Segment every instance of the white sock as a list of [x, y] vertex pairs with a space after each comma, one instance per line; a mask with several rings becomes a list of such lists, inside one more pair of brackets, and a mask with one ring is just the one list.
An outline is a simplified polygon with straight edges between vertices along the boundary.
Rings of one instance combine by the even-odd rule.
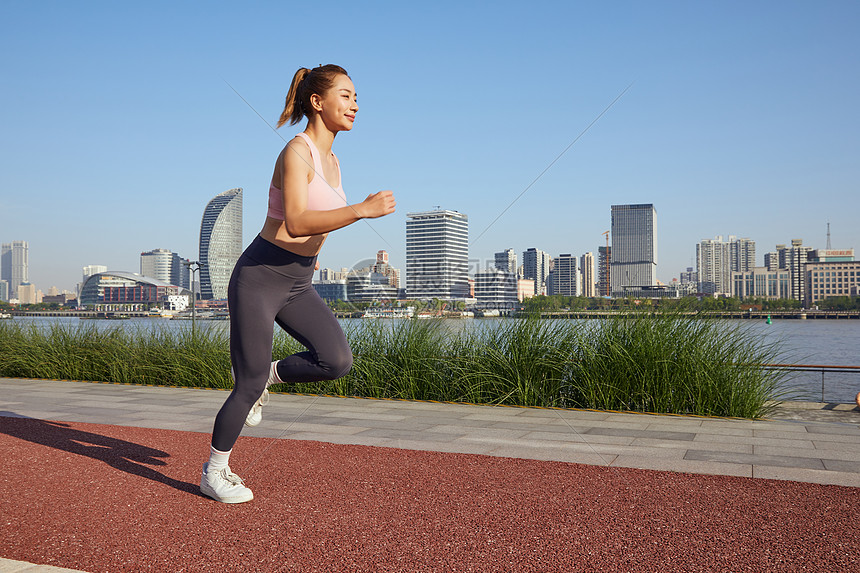
[[232, 450], [225, 452], [220, 451], [211, 446], [210, 447], [210, 456], [207, 470], [219, 470], [228, 467], [229, 457]]
[[266, 389], [273, 384], [281, 384], [284, 382], [280, 378], [277, 370], [277, 366], [278, 360], [272, 366], [274, 377], [273, 375], [274, 380], [270, 379], [266, 385]]

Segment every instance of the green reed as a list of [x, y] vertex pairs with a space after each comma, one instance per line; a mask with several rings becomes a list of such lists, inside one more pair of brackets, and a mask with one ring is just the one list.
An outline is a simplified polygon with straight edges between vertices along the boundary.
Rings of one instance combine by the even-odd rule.
[[[766, 414], [773, 401], [784, 398], [784, 373], [757, 366], [780, 361], [779, 345], [765, 343], [741, 325], [668, 314], [631, 314], [605, 320], [582, 321], [525, 319], [478, 320], [465, 323], [435, 320], [367, 320], [348, 323], [344, 328], [354, 354], [354, 366], [347, 376], [334, 381], [280, 386], [279, 390], [307, 393], [547, 407], [571, 407], [757, 418]], [[26, 328], [8, 320], [0, 324], [0, 377], [69, 379], [181, 386], [231, 388], [228, 334], [219, 328], [127, 330], [120, 326], [100, 330], [86, 321], [75, 327]], [[283, 332], [275, 334], [273, 356], [280, 357], [305, 349]]]

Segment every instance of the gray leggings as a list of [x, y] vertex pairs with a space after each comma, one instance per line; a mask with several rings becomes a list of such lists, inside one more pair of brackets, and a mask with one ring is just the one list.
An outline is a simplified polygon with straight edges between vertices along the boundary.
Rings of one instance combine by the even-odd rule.
[[212, 437], [212, 446], [221, 451], [231, 450], [241, 431], [247, 414], [265, 389], [272, 359], [274, 322], [308, 349], [278, 361], [277, 372], [283, 383], [295, 383], [337, 379], [350, 371], [353, 357], [345, 336], [334, 315], [312, 286], [312, 279], [316, 258], [298, 255], [265, 240], [258, 236], [240, 257], [233, 271], [228, 288], [228, 300], [230, 315], [230, 352], [234, 375], [234, 388], [216, 417]]

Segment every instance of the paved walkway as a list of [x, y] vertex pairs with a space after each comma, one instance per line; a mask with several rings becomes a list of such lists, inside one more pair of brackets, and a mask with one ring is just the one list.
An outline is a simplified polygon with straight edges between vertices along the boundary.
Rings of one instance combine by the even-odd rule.
[[[258, 428], [246, 428], [242, 435], [289, 439], [568, 462], [597, 465], [786, 480], [860, 487], [860, 412], [852, 406], [808, 405], [779, 409], [772, 420], [760, 421], [569, 410], [485, 406], [272, 394], [270, 404], [264, 408], [264, 421]], [[48, 420], [94, 423], [210, 433], [215, 414], [227, 396], [225, 391], [0, 378], [0, 417], [28, 417]], [[0, 573], [23, 571], [70, 571], [0, 559]]]

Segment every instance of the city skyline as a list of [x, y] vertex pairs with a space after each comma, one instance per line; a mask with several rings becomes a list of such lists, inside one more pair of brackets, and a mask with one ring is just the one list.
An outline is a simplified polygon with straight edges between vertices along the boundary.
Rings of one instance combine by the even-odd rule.
[[[524, 256], [527, 250], [534, 249], [544, 252], [550, 259], [555, 260], [566, 253], [562, 252], [556, 253], [544, 251], [538, 246], [519, 248], [506, 245], [500, 247], [492, 254], [482, 257], [476, 257], [469, 253], [468, 263], [468, 273], [471, 279], [478, 272], [486, 270], [488, 265], [497, 267], [498, 255], [505, 251], [509, 250]], [[692, 268], [696, 273], [700, 269], [696, 259], [698, 248], [704, 243], [711, 243], [715, 241], [722, 241], [722, 234], [714, 237], [703, 237], [690, 247], [693, 253], [692, 262], [685, 267], [673, 270], [668, 280], [659, 279], [665, 284], [672, 284], [672, 280], [679, 279], [682, 283], [686, 268]], [[783, 239], [781, 243], [773, 244], [774, 253], [760, 251], [755, 256], [754, 265], [742, 267], [747, 270], [753, 267], [768, 267], [767, 257], [776, 253], [777, 249], [793, 242], [805, 243], [803, 238]], [[353, 263], [335, 262], [321, 266], [321, 269], [338, 269], [345, 268], [352, 269], [356, 264], [360, 267], [366, 264], [370, 256], [376, 253], [366, 253], [362, 252], [359, 259]], [[49, 288], [53, 288], [74, 293], [81, 281], [79, 277], [72, 285], [62, 285], [54, 283], [49, 285], [39, 284], [32, 280], [27, 282], [36, 286], [39, 291], [47, 292]], [[135, 266], [129, 265], [129, 268], [115, 268], [93, 263], [91, 264], [113, 272], [129, 272], [149, 276], [132, 269], [140, 269], [140, 257], [145, 253], [135, 253], [134, 258], [138, 260]], [[598, 259], [592, 253], [594, 268], [594, 283], [600, 282]], [[757, 241], [748, 237], [736, 240], [735, 235], [728, 235], [730, 240], [751, 241], [753, 245], [753, 253], [756, 249]], [[575, 256], [581, 257], [592, 251], [572, 249], [567, 250]], [[804, 245], [804, 250], [809, 251], [826, 248], [817, 244]], [[835, 244], [833, 249], [850, 249], [855, 247]], [[397, 264], [391, 263], [392, 267], [405, 271], [405, 264]], [[92, 265], [88, 264], [78, 269], [76, 276], [81, 277], [81, 270]], [[188, 259], [182, 253], [173, 252], [173, 255]], [[664, 272], [658, 264], [657, 273], [663, 276]], [[171, 251], [171, 249], [158, 249], [149, 249], [149, 252], [163, 250]], [[316, 272], [314, 280], [318, 280], [320, 274]], [[594, 249], [595, 252], [603, 248], [602, 244], [598, 249]], [[377, 249], [377, 251], [384, 250], [390, 255], [387, 249]], [[17, 242], [28, 243], [25, 239]], [[517, 266], [522, 267], [523, 261]], [[718, 292], [725, 293], [724, 289]], [[405, 234], [403, 241], [405, 245]], [[156, 276], [149, 278], [160, 278]], [[699, 277], [700, 281], [705, 279]], [[725, 280], [729, 280], [728, 275]]]
[[398, 214], [356, 224], [331, 234], [319, 260], [322, 266], [348, 266], [386, 248], [394, 266], [405, 269], [404, 214], [441, 206], [470, 214], [471, 257], [487, 261], [499, 249], [536, 247], [551, 254], [595, 252], [602, 246], [609, 204], [654, 203], [660, 211], [659, 281], [667, 283], [695, 261], [695, 243], [728, 232], [754, 239], [764, 251], [801, 237], [808, 246], [823, 247], [829, 221], [834, 247], [860, 247], [860, 232], [851, 215], [858, 210], [860, 119], [854, 110], [860, 91], [855, 62], [860, 47], [858, 3], [739, 2], [498, 3], [490, 15], [479, 5], [442, 2], [427, 10], [414, 4], [367, 11], [348, 3], [331, 5], [348, 17], [347, 33], [319, 41], [313, 26], [288, 26], [295, 48], [285, 54], [280, 36], [255, 33], [262, 21], [313, 21], [316, 7], [265, 2], [208, 5], [205, 11], [187, 4], [58, 4], [47, 12], [28, 2], [6, 6], [0, 59], [9, 88], [0, 93], [4, 168], [0, 174], [0, 241], [29, 241], [30, 280], [41, 288], [72, 288], [85, 264], [134, 271], [139, 252], [163, 247], [193, 260], [197, 251], [197, 221], [202, 204], [222, 189], [243, 187], [246, 217], [241, 244], [249, 244], [263, 224], [273, 163], [285, 141], [304, 125], [275, 132], [269, 127], [280, 115], [288, 83], [295, 69], [331, 62], [345, 66], [362, 98], [353, 132], [339, 135], [333, 148], [343, 169], [344, 189], [353, 204], [381, 188], [395, 191]]

